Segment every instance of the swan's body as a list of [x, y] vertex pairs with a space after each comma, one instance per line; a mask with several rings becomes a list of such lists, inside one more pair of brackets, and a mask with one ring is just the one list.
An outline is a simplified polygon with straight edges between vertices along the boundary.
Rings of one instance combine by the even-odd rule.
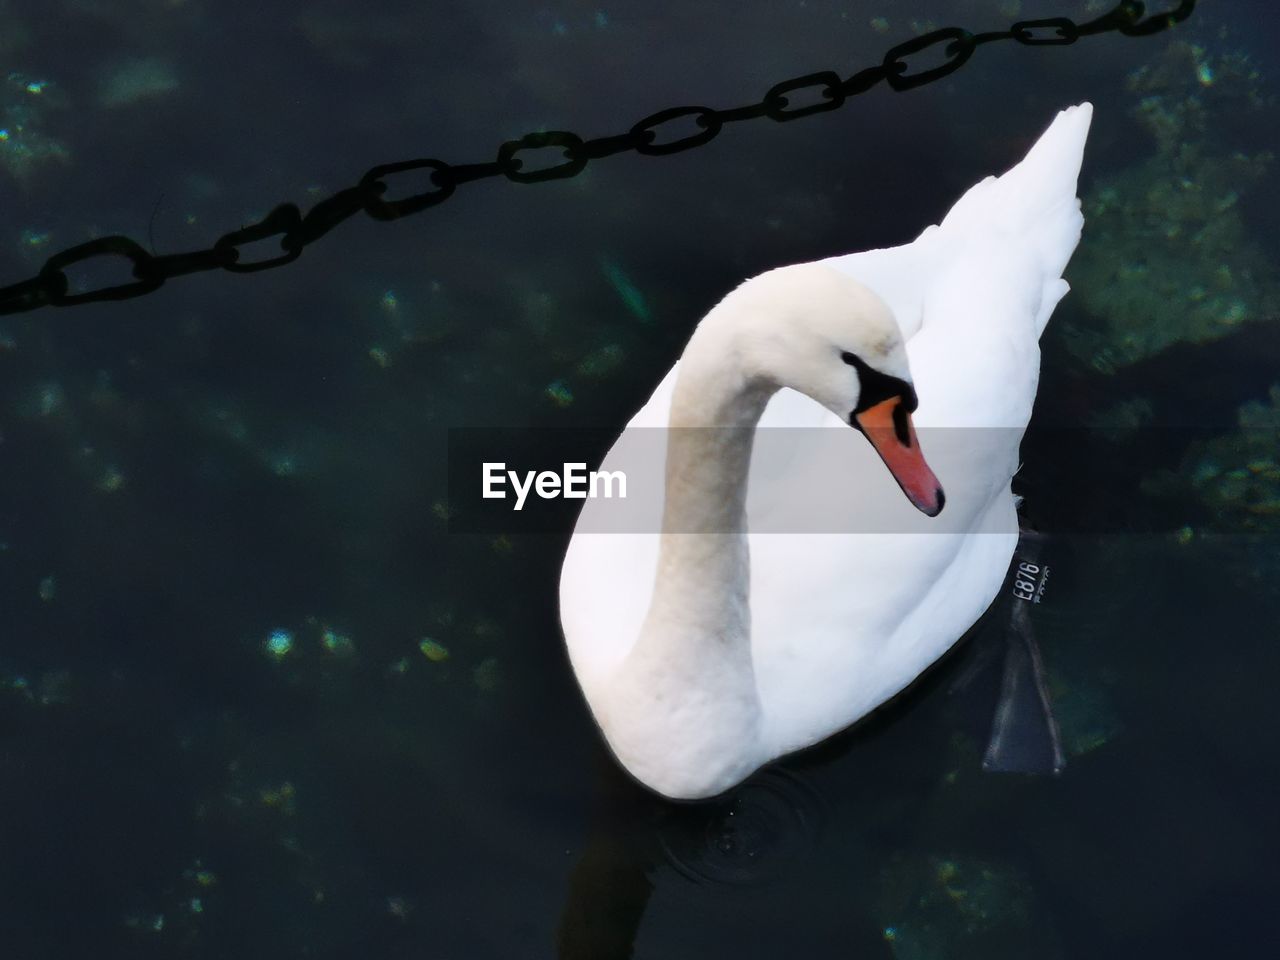
[[[1003, 581], [1018, 535], [1011, 483], [1038, 382], [1040, 332], [1068, 285], [1060, 277], [1083, 225], [1075, 187], [1092, 109], [1087, 104], [1063, 111], [1018, 167], [971, 187], [939, 226], [929, 227], [911, 244], [769, 271], [733, 291], [700, 323], [683, 355], [627, 427], [718, 427], [668, 432], [664, 492], [647, 533], [606, 533], [608, 501], [587, 500], [565, 559], [561, 581], [561, 620], [574, 670], [598, 723], [619, 760], [640, 782], [673, 799], [714, 796], [772, 759], [815, 743], [857, 720], [899, 692], [948, 649], [988, 607]], [[877, 451], [847, 427], [881, 393], [906, 409], [912, 383], [918, 396], [919, 443]], [[920, 448], [946, 491], [946, 508], [935, 502]], [[625, 433], [600, 469], [626, 469]]]

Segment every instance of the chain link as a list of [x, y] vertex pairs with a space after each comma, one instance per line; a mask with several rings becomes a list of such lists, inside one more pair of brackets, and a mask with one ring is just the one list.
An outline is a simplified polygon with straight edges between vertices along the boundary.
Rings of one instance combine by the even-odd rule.
[[[225, 235], [215, 242], [213, 250], [224, 257], [223, 268], [235, 272], [255, 272], [280, 266], [295, 260], [302, 252], [302, 246], [288, 248], [285, 242], [290, 235], [295, 235], [302, 225], [302, 217], [297, 206], [291, 203], [278, 206], [262, 221]], [[281, 247], [284, 252], [278, 256], [254, 262], [240, 262], [240, 245], [281, 235]]]
[[[317, 203], [304, 216], [293, 203], [279, 205], [260, 221], [223, 235], [209, 250], [156, 256], [125, 236], [105, 236], [52, 255], [35, 277], [0, 289], [0, 315], [32, 310], [46, 305], [61, 306], [131, 298], [151, 292], [173, 277], [210, 270], [256, 273], [295, 261], [306, 247], [361, 211], [377, 220], [391, 220], [419, 212], [448, 200], [458, 187], [475, 180], [501, 176], [521, 184], [578, 176], [589, 162], [624, 152], [661, 156], [702, 146], [718, 135], [727, 124], [766, 117], [780, 123], [839, 108], [848, 100], [883, 82], [898, 93], [937, 81], [961, 68], [981, 45], [1007, 40], [1028, 46], [1069, 45], [1084, 37], [1115, 31], [1128, 36], [1147, 36], [1172, 27], [1192, 15], [1196, 0], [1180, 0], [1176, 8], [1148, 16], [1141, 0], [1123, 0], [1111, 11], [1082, 25], [1064, 17], [1018, 21], [1005, 31], [974, 34], [957, 26], [932, 31], [890, 48], [881, 62], [843, 80], [833, 71], [820, 71], [774, 84], [759, 103], [721, 110], [700, 106], [682, 106], [660, 111], [635, 123], [628, 132], [589, 140], [567, 131], [534, 132], [500, 145], [495, 161], [455, 166], [439, 159], [419, 159], [374, 166], [355, 184]], [[122, 257], [131, 263], [133, 282], [70, 294], [66, 268], [100, 257]], [[253, 261], [241, 259], [241, 246], [279, 236], [280, 254]], [[393, 177], [425, 179], [429, 188], [397, 199], [386, 199]], [[559, 161], [527, 170], [524, 154], [559, 149]], [[945, 58], [932, 68], [912, 64], [932, 51]], [[680, 121], [691, 121], [696, 130], [679, 135]], [[803, 98], [814, 102], [792, 105]]]
[[[822, 71], [777, 84], [766, 93], [763, 102], [766, 107], [765, 115], [776, 121], [784, 122], [842, 106], [848, 97], [841, 88], [841, 78], [833, 71]], [[787, 95], [809, 88], [818, 88], [823, 100], [805, 107], [791, 107]]]
[[[528, 133], [518, 140], [505, 142], [500, 148], [497, 162], [503, 174], [510, 180], [520, 183], [529, 183], [575, 176], [585, 168], [589, 158], [572, 152], [583, 146], [583, 140], [575, 134], [562, 131]], [[519, 151], [540, 149], [546, 147], [561, 147], [566, 155], [561, 163], [528, 172], [523, 170], [523, 160], [516, 156]]]
[[[938, 80], [958, 69], [966, 63], [976, 49], [975, 36], [962, 28], [951, 27], [939, 29], [912, 39], [893, 48], [885, 55], [884, 64], [887, 82], [893, 90], [901, 92]], [[906, 58], [945, 43], [946, 60], [936, 67], [909, 72], [910, 63]]]

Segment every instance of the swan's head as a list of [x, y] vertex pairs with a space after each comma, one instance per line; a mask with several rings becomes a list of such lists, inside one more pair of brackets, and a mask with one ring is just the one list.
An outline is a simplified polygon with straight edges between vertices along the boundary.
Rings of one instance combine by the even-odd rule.
[[901, 331], [888, 305], [864, 285], [825, 264], [809, 263], [775, 269], [747, 281], [725, 301], [734, 300], [736, 339], [745, 373], [771, 387], [790, 387], [814, 399], [867, 437], [912, 503], [928, 516], [937, 516], [946, 501], [941, 487], [922, 454], [910, 416], [917, 404]]

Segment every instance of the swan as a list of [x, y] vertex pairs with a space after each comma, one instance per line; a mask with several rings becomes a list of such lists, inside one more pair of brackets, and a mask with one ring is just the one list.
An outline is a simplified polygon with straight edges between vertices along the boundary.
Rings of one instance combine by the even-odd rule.
[[[900, 692], [953, 645], [990, 605], [1002, 585], [1017, 542], [1016, 500], [1010, 486], [1039, 380], [1039, 335], [1068, 287], [1061, 275], [1080, 238], [1083, 219], [1075, 190], [1093, 107], [1086, 102], [1061, 111], [1019, 164], [970, 188], [942, 220], [908, 244], [768, 270], [733, 289], [699, 322], [681, 356], [606, 455], [600, 471], [632, 471], [633, 505], [625, 523], [612, 517], [622, 501], [585, 499], [564, 559], [560, 583], [561, 624], [572, 668], [596, 722], [620, 765], [644, 786], [670, 799], [695, 800], [722, 794], [768, 762], [839, 732]], [[635, 496], [647, 476], [655, 494]]]

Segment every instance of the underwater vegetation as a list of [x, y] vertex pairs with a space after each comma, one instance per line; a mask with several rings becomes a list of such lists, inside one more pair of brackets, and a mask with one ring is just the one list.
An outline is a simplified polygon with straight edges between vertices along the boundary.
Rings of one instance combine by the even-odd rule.
[[881, 876], [882, 914], [891, 919], [883, 927], [883, 937], [897, 960], [929, 960], [933, 958], [972, 958], [1018, 953], [1050, 958], [1061, 954], [1051, 932], [1033, 923], [1034, 894], [1028, 881], [1009, 865], [983, 859], [930, 857], [918, 861], [897, 857]]
[[66, 146], [46, 132], [44, 118], [47, 112], [63, 106], [62, 99], [47, 79], [11, 71], [0, 85], [0, 169], [16, 180], [25, 180], [33, 170], [50, 161], [66, 162], [70, 155]]
[[1180, 341], [1201, 342], [1215, 339], [1248, 322], [1272, 319], [1280, 309], [1280, 290], [1269, 254], [1251, 234], [1243, 216], [1252, 192], [1273, 169], [1274, 153], [1256, 146], [1256, 132], [1265, 128], [1277, 98], [1266, 89], [1261, 69], [1243, 52], [1219, 52], [1178, 39], [1171, 42], [1159, 57], [1134, 71], [1127, 80], [1131, 116], [1153, 141], [1155, 150], [1148, 159], [1099, 180], [1084, 200], [1086, 238], [1067, 272], [1075, 295], [1091, 315], [1088, 322], [1064, 325], [1063, 336], [1073, 353], [1099, 371], [1111, 373]]
[[[1099, 179], [1084, 200], [1086, 237], [1068, 271], [1075, 301], [1085, 309], [1065, 316], [1060, 335], [1068, 350], [1092, 369], [1123, 383], [1126, 371], [1181, 344], [1206, 344], [1231, 336], [1247, 335], [1249, 325], [1280, 323], [1280, 280], [1275, 269], [1275, 250], [1257, 229], [1274, 194], [1275, 156], [1266, 137], [1278, 102], [1260, 64], [1246, 52], [1230, 48], [1225, 29], [1201, 43], [1173, 38], [1157, 57], [1132, 72], [1126, 82], [1130, 116], [1153, 144], [1148, 158]], [[1148, 475], [1141, 488], [1146, 495], [1199, 506], [1209, 530], [1224, 533], [1268, 534], [1280, 531], [1279, 393], [1263, 383], [1237, 412], [1235, 430], [1225, 423], [1215, 436], [1188, 432], [1181, 466]], [[1153, 397], [1138, 393], [1093, 416], [1092, 425], [1113, 441], [1153, 424]], [[1185, 542], [1202, 530], [1191, 521], [1178, 535]], [[1240, 569], [1253, 570], [1256, 557], [1248, 552], [1240, 554]], [[1211, 368], [1202, 375], [1230, 380], [1232, 371]]]
[[127, 59], [112, 65], [107, 69], [103, 78], [99, 95], [102, 105], [109, 108], [117, 108], [146, 102], [176, 92], [179, 87], [179, 81], [173, 66], [161, 58], [148, 57]]
[[1211, 530], [1250, 534], [1280, 534], [1280, 387], [1279, 383], [1272, 386], [1266, 399], [1247, 402], [1238, 412], [1238, 430], [1192, 444], [1180, 469], [1153, 476], [1145, 485], [1152, 495], [1195, 496], [1209, 511]]

